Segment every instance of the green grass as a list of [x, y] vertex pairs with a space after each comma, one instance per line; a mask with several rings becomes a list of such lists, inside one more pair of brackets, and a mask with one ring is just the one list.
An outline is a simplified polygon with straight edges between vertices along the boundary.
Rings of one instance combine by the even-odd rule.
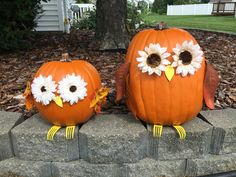
[[232, 16], [208, 16], [204, 15], [194, 16], [172, 16], [160, 15], [153, 13], [149, 13], [151, 14], [143, 15], [142, 18], [146, 24], [151, 25], [155, 25], [159, 23], [160, 21], [164, 21], [168, 26], [175, 27], [181, 27], [192, 28], [209, 30], [216, 31], [222, 31], [227, 32], [236, 33], [236, 19]]

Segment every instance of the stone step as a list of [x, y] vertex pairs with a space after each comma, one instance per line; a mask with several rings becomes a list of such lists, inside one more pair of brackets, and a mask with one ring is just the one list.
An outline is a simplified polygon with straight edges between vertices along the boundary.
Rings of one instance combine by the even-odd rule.
[[164, 127], [163, 130], [162, 137], [160, 138], [153, 137], [152, 132], [152, 126], [148, 125], [149, 135], [149, 152], [148, 154], [150, 158], [152, 158], [162, 160], [184, 159], [193, 158], [199, 158], [209, 153], [212, 133], [213, 127], [209, 124], [205, 122], [198, 118], [196, 118], [182, 125], [186, 131], [187, 137], [183, 140], [179, 139], [179, 136], [176, 131], [173, 127]]
[[21, 122], [21, 114], [17, 113], [10, 112], [0, 111], [0, 161], [4, 159], [6, 159], [14, 156], [12, 147], [10, 131], [16, 124]]
[[79, 160], [68, 162], [54, 162], [32, 161], [19, 160], [18, 158], [12, 158], [0, 161], [0, 176], [4, 177], [10, 174], [17, 177], [58, 177], [64, 177], [68, 176], [73, 177], [89, 177], [93, 176], [100, 177], [149, 177], [153, 176], [158, 177], [166, 177], [197, 176], [219, 173], [236, 170], [236, 154], [229, 154], [225, 155], [208, 155], [203, 158], [199, 159], [177, 160], [167, 160], [163, 161], [159, 160], [155, 160], [150, 158], [145, 158], [135, 163], [124, 163], [120, 164], [110, 163], [102, 163], [96, 164], [90, 163], [81, 159]]
[[20, 160], [16, 158], [11, 158], [1, 161], [0, 162], [0, 177], [52, 177], [51, 170], [51, 164], [50, 162], [34, 161], [26, 161]]
[[76, 127], [74, 139], [68, 141], [65, 137], [65, 128], [60, 129], [54, 137], [54, 141], [48, 141], [46, 138], [48, 131], [52, 125], [42, 119], [39, 114], [36, 114], [11, 130], [13, 145], [14, 150], [16, 157], [17, 157], [23, 160], [30, 160], [34, 161], [36, 159], [39, 161], [70, 161], [74, 160], [79, 159], [78, 133], [78, 127]]
[[226, 109], [224, 110], [204, 111], [202, 113], [213, 125], [214, 127], [211, 142], [211, 153], [214, 154], [226, 154], [236, 152], [236, 109]]
[[[71, 176], [78, 171], [79, 176], [86, 176], [86, 174], [96, 174], [96, 176], [135, 176], [156, 176], [160, 175], [173, 176], [181, 176], [186, 173], [189, 176], [202, 175], [232, 170], [236, 170], [235, 159], [236, 150], [235, 146], [236, 142], [236, 109], [225, 109], [227, 110], [204, 111], [202, 113], [213, 125], [213, 126], [198, 118], [192, 120], [183, 125], [187, 133], [186, 140], [180, 140], [175, 130], [170, 127], [164, 127], [162, 137], [157, 139], [152, 136], [152, 127], [149, 125], [145, 126], [130, 114], [124, 115], [99, 115], [92, 118], [81, 127], [77, 126], [75, 132], [75, 137], [71, 140], [66, 140], [65, 135], [65, 128], [60, 129], [55, 136], [53, 141], [46, 141], [47, 132], [52, 125], [41, 118], [39, 114], [35, 115], [21, 123], [20, 121], [20, 114], [12, 113], [0, 112], [0, 171], [1, 173], [6, 165], [14, 169], [12, 173], [22, 170], [13, 163], [15, 158], [17, 163], [29, 164], [32, 162], [40, 165], [32, 166], [33, 170], [37, 170], [37, 174], [41, 174], [40, 169], [47, 168], [41, 164], [49, 164], [51, 172], [57, 176]], [[14, 156], [14, 159], [2, 160]], [[22, 169], [24, 172], [24, 164]], [[210, 169], [206, 169], [208, 165]]]
[[[200, 159], [188, 159], [187, 161], [186, 172], [186, 176], [200, 176], [209, 174], [213, 174], [231, 171], [236, 170], [236, 153], [232, 153], [234, 154], [213, 155], [207, 155]], [[236, 177], [236, 173], [235, 171], [235, 175]]]

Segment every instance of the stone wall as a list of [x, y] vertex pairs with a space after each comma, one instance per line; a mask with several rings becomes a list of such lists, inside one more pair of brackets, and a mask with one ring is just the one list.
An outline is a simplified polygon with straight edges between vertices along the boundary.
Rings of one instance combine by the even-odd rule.
[[183, 125], [187, 133], [186, 140], [180, 140], [176, 132], [170, 127], [164, 127], [162, 137], [160, 138], [153, 138], [151, 130], [151, 125], [144, 126], [141, 122], [133, 118], [131, 114], [125, 115], [101, 115], [95, 116], [82, 126], [77, 126], [74, 139], [70, 140], [65, 140], [65, 128], [61, 129], [55, 136], [53, 141], [47, 141], [46, 136], [47, 132], [51, 125], [43, 120], [39, 115], [35, 115], [24, 122], [19, 113], [0, 112], [0, 177], [10, 173], [25, 177], [85, 177], [141, 177], [174, 176], [178, 177], [185, 176], [196, 176], [236, 170], [236, 109], [227, 109], [225, 110], [206, 111], [201, 113], [213, 124], [211, 125], [197, 118]]

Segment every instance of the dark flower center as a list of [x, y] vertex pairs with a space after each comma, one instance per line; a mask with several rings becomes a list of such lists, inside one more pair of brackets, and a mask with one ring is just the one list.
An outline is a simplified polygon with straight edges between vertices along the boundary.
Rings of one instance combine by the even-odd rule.
[[73, 86], [69, 86], [71, 87], [69, 88], [71, 92], [75, 92], [77, 90], [76, 86], [72, 85]]
[[41, 92], [46, 92], [47, 91], [45, 87], [46, 86], [42, 86], [41, 88]]
[[150, 55], [149, 55], [147, 59], [147, 63], [150, 67], [154, 68], [158, 66], [159, 65], [161, 61], [161, 57], [157, 54], [152, 54]]
[[183, 51], [185, 52], [181, 52], [179, 56], [179, 59], [183, 61], [181, 62], [185, 65], [187, 65], [191, 63], [192, 59], [192, 54], [188, 51]]

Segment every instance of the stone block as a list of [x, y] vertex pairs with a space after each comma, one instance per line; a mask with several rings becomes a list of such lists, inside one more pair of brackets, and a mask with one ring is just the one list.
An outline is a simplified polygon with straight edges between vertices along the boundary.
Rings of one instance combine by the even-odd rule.
[[155, 159], [164, 160], [169, 160], [193, 158], [201, 157], [209, 152], [211, 138], [212, 132], [213, 127], [207, 123], [198, 118], [197, 118], [185, 123], [182, 125], [186, 131], [187, 136], [184, 140], [180, 140], [178, 135], [176, 131], [173, 127], [163, 127], [163, 132], [161, 137], [160, 138], [156, 137], [153, 137], [152, 132], [152, 126], [148, 124], [149, 136], [149, 154], [148, 156]]
[[25, 161], [14, 158], [9, 158], [11, 159], [7, 159], [0, 162], [0, 177], [12, 176], [17, 177], [51, 177], [51, 167], [50, 163], [37, 161]]
[[79, 132], [79, 144], [80, 154], [81, 158], [86, 160], [92, 163], [113, 163], [136, 162], [146, 156], [147, 148], [147, 136], [148, 134], [146, 129], [140, 122], [130, 115], [112, 115], [101, 115], [97, 116], [86, 123], [82, 127]]
[[60, 162], [53, 162], [52, 165], [52, 176], [59, 177], [67, 177], [65, 176], [72, 177], [114, 177], [118, 177], [120, 172], [119, 167], [119, 165], [113, 164], [92, 164], [87, 162], [83, 160], [77, 160], [79, 161], [67, 162], [66, 163]]
[[186, 161], [185, 160], [165, 161], [158, 161], [151, 159], [147, 158], [142, 160], [137, 163], [129, 164], [125, 164], [125, 167], [122, 173], [125, 173], [121, 176], [132, 177], [177, 177], [184, 176], [185, 172]]
[[236, 109], [226, 109], [222, 110], [204, 111], [200, 112], [205, 116], [208, 121], [212, 123], [214, 127], [212, 135], [211, 148], [211, 153], [214, 154], [221, 154], [236, 153]]
[[41, 118], [39, 114], [36, 114], [21, 124], [12, 129], [12, 135], [14, 152], [17, 157], [23, 160], [33, 160], [37, 159], [39, 161], [70, 161], [75, 160], [79, 158], [78, 137], [78, 129], [76, 126], [74, 139], [68, 141], [65, 137], [65, 128], [60, 129], [56, 134], [53, 141], [49, 141], [46, 139], [47, 133], [49, 129], [52, 125]]
[[187, 161], [186, 172], [186, 176], [199, 176], [204, 175], [213, 174], [231, 171], [236, 170], [236, 154], [225, 154], [223, 155], [208, 155], [201, 159], [188, 159]]
[[20, 120], [21, 114], [19, 113], [10, 112], [0, 111], [0, 161], [7, 158], [13, 157], [12, 145], [11, 141], [10, 132], [11, 128]]

